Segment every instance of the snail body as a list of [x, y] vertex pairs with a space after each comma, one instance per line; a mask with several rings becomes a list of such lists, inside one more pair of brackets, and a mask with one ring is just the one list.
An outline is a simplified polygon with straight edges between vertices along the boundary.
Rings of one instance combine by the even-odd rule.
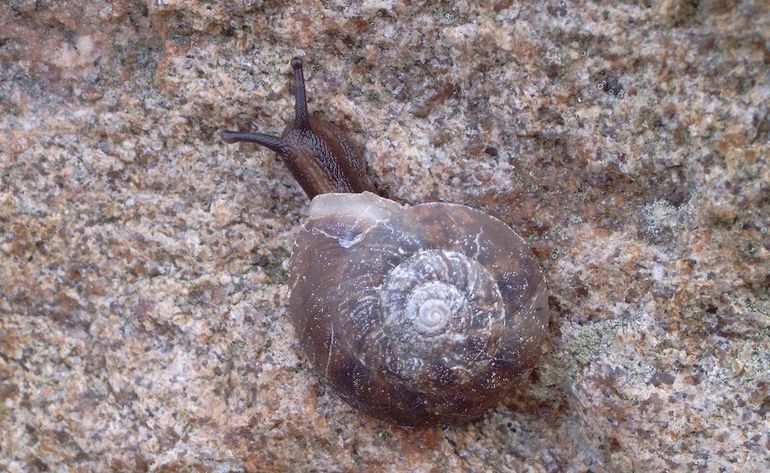
[[[250, 133], [224, 132], [226, 141], [254, 141], [277, 151], [311, 199], [309, 218], [297, 236], [289, 262], [290, 297], [288, 310], [301, 347], [317, 373], [347, 402], [374, 417], [409, 426], [444, 425], [472, 420], [497, 405], [536, 364], [547, 324], [546, 283], [538, 262], [521, 237], [503, 222], [471, 207], [457, 204], [427, 203], [409, 207], [374, 194], [365, 164], [349, 141], [327, 121], [319, 127], [301, 104], [295, 107], [295, 123], [279, 138]], [[297, 103], [305, 101], [301, 60], [293, 59]], [[323, 130], [323, 137], [315, 136], [317, 128]], [[332, 145], [323, 142], [331, 136]]]

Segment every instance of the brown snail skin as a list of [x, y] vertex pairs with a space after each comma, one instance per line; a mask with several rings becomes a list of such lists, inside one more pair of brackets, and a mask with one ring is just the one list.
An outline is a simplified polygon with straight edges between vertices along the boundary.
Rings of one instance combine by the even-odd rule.
[[353, 193], [374, 190], [366, 171], [366, 164], [360, 152], [357, 144], [345, 136], [340, 130], [330, 123], [317, 117], [310, 117], [308, 113], [304, 79], [301, 59], [296, 57], [290, 61], [294, 72], [295, 104], [295, 113], [294, 122], [286, 127], [281, 137], [277, 137], [260, 133], [225, 131], [222, 136], [227, 143], [244, 142], [254, 142], [277, 152], [294, 177], [311, 199], [319, 194], [336, 192]]
[[309, 218], [297, 236], [289, 263], [289, 313], [302, 349], [319, 375], [347, 402], [374, 417], [406, 426], [441, 426], [474, 420], [499, 403], [537, 363], [547, 324], [546, 285], [540, 265], [521, 237], [502, 221], [462, 204], [431, 203], [409, 206], [376, 195], [357, 146], [330, 123], [308, 115], [301, 59], [294, 57], [295, 121], [278, 137], [257, 133], [223, 132], [226, 142], [256, 142], [277, 152], [311, 200]]

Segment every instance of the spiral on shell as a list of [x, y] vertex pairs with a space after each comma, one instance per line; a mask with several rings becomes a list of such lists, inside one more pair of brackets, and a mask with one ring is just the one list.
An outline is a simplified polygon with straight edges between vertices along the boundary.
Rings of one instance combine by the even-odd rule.
[[298, 235], [289, 264], [291, 290], [289, 311], [302, 348], [313, 366], [345, 400], [373, 416], [404, 425], [435, 425], [455, 423], [475, 418], [498, 403], [535, 364], [547, 321], [545, 282], [537, 260], [521, 238], [502, 222], [470, 207], [455, 204], [431, 203], [409, 207], [366, 192], [359, 194], [322, 194], [311, 202], [310, 217]]

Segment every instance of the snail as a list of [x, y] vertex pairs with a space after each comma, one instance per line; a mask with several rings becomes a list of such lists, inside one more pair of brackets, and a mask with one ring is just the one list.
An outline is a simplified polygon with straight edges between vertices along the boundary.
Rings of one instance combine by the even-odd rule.
[[522, 238], [503, 222], [469, 206], [445, 203], [426, 203], [410, 206], [376, 195], [359, 147], [331, 123], [308, 115], [302, 61], [298, 57], [291, 60], [295, 92], [295, 117], [280, 137], [251, 132], [223, 132], [225, 142], [253, 142], [276, 151], [311, 200], [308, 219], [298, 234], [288, 263], [290, 292], [288, 311], [302, 349], [315, 370], [343, 400], [372, 416], [405, 426], [442, 426], [476, 419], [498, 404], [536, 364], [547, 326], [546, 283], [539, 263]]

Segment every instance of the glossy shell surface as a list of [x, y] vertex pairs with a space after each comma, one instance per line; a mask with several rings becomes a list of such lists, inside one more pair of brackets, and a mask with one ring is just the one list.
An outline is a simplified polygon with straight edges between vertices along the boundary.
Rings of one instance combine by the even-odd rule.
[[453, 424], [477, 418], [511, 392], [516, 383], [535, 366], [547, 323], [546, 285], [539, 263], [521, 238], [501, 221], [464, 205], [438, 203], [404, 206], [367, 192], [360, 194], [323, 194], [312, 199], [309, 218], [297, 237], [289, 265], [291, 292], [289, 310], [301, 347], [316, 370], [343, 399], [372, 416], [404, 425], [416, 426]]

